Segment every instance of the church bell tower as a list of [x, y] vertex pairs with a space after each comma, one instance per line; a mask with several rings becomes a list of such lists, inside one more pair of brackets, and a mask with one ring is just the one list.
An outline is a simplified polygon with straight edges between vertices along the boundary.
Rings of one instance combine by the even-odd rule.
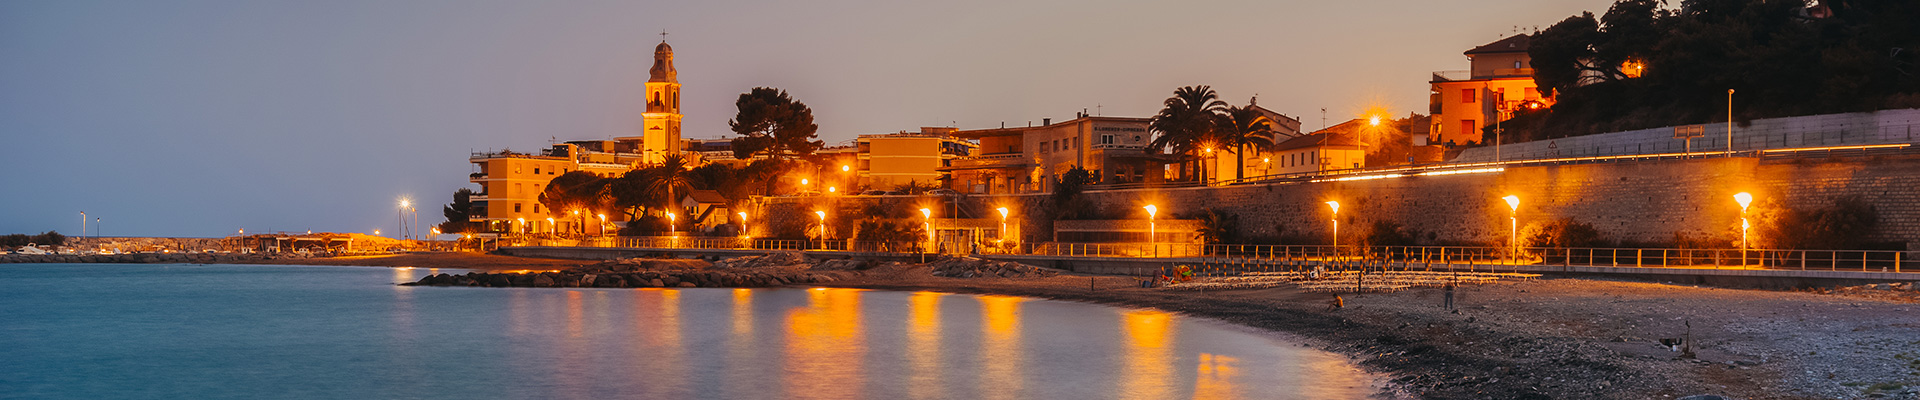
[[677, 82], [677, 73], [673, 65], [672, 48], [663, 40], [654, 51], [654, 62], [650, 70], [650, 80], [646, 83], [647, 97], [646, 108], [644, 114], [644, 127], [642, 147], [643, 159], [649, 163], [657, 163], [668, 154], [679, 154], [682, 150], [681, 131], [681, 119], [680, 86]]

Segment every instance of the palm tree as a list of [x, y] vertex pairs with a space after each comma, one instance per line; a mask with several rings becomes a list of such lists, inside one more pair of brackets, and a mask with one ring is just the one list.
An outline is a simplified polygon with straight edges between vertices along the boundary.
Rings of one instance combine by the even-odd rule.
[[1274, 146], [1272, 125], [1270, 120], [1252, 107], [1247, 107], [1228, 107], [1219, 119], [1216, 131], [1221, 145], [1235, 149], [1237, 160], [1236, 179], [1243, 179], [1246, 161], [1244, 156], [1248, 145], [1254, 145], [1256, 149]]
[[691, 188], [692, 178], [687, 175], [687, 160], [682, 154], [670, 154], [662, 158], [661, 163], [653, 168], [658, 171], [651, 177], [652, 181], [648, 184], [649, 191], [659, 192], [664, 190], [665, 194], [666, 209], [672, 211], [678, 207], [677, 199], [674, 195], [674, 188]]
[[[1190, 153], [1202, 146], [1212, 145], [1219, 115], [1229, 106], [1208, 85], [1180, 87], [1174, 91], [1174, 95], [1164, 101], [1164, 108], [1150, 120], [1149, 129], [1159, 134], [1148, 146], [1156, 151], [1171, 149], [1180, 154]], [[1205, 181], [1204, 168], [1201, 168], [1201, 180]]]

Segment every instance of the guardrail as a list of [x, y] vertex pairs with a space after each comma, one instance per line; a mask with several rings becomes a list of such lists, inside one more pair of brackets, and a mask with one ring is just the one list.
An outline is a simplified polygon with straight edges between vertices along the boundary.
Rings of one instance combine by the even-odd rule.
[[1711, 249], [1645, 248], [1594, 248], [1426, 246], [1231, 245], [1212, 245], [1165, 243], [1016, 243], [944, 241], [933, 247], [924, 242], [859, 241], [844, 239], [814, 240], [755, 239], [736, 237], [604, 237], [585, 239], [540, 239], [515, 242], [525, 245], [678, 249], [708, 249], [822, 251], [913, 254], [928, 253], [1107, 258], [1168, 259], [1210, 266], [1235, 266], [1247, 270], [1270, 270], [1288, 267], [1323, 266], [1345, 267], [1390, 264], [1409, 269], [1516, 266], [1570, 266], [1664, 268], [1753, 269], [1892, 272], [1916, 272], [1913, 263], [1920, 260], [1920, 252], [1883, 250]]

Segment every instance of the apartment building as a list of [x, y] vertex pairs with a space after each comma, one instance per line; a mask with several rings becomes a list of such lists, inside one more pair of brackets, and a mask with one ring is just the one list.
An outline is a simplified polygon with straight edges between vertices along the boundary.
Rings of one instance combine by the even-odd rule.
[[1495, 119], [1510, 118], [1514, 112], [1524, 107], [1549, 107], [1554, 100], [1541, 96], [1533, 79], [1533, 70], [1528, 53], [1530, 35], [1517, 34], [1463, 52], [1470, 61], [1470, 69], [1461, 71], [1437, 71], [1432, 74], [1430, 100], [1431, 123], [1428, 137], [1430, 143], [1462, 145], [1469, 143], [1481, 143], [1493, 138], [1482, 138], [1484, 127], [1495, 125]]
[[1090, 116], [1081, 114], [1077, 118], [1055, 124], [1047, 118], [1038, 126], [955, 131], [953, 137], [977, 141], [978, 146], [970, 156], [952, 159], [950, 165], [939, 169], [953, 174], [949, 188], [965, 193], [1023, 193], [1048, 191], [1061, 174], [1075, 167], [1087, 168], [1097, 183], [1162, 182], [1165, 178], [1165, 165], [1174, 161], [1175, 157], [1146, 151], [1151, 139], [1147, 118]]

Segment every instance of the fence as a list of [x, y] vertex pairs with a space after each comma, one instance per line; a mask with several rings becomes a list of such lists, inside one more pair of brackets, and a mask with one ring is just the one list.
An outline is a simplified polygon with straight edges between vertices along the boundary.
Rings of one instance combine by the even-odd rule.
[[1752, 269], [1907, 272], [1914, 260], [1920, 260], [1920, 252], [1881, 250], [1708, 249], [1640, 248], [1594, 248], [1413, 246], [1239, 245], [1213, 245], [1170, 243], [1035, 243], [944, 241], [933, 247], [924, 242], [887, 242], [881, 241], [756, 239], [737, 237], [607, 237], [569, 240], [545, 239], [520, 242], [529, 245], [677, 249], [720, 249], [790, 251], [831, 251], [908, 254], [931, 253], [1043, 256], [1055, 257], [1160, 258], [1218, 269], [1272, 270], [1276, 267], [1331, 266], [1338, 268], [1393, 265], [1402, 269], [1464, 268], [1497, 268], [1501, 266], [1591, 266], [1608, 267]]

